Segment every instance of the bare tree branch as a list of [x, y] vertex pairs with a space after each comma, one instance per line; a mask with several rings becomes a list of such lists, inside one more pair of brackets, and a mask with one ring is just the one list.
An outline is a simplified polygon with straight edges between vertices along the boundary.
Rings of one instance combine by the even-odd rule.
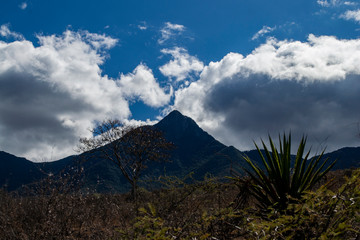
[[80, 143], [78, 147], [78, 151], [83, 152], [88, 152], [92, 155], [98, 157], [111, 161], [117, 165], [126, 179], [132, 185], [132, 197], [135, 198], [137, 185], [142, 171], [147, 167], [148, 162], [159, 162], [168, 160], [173, 144], [168, 142], [160, 131], [151, 126], [144, 126], [136, 128], [125, 126], [118, 120], [104, 120], [100, 125], [91, 130], [93, 137], [80, 139]]

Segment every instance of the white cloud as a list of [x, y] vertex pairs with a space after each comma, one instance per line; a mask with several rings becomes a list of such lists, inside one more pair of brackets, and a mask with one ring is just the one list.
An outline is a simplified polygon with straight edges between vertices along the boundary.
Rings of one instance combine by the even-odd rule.
[[130, 119], [125, 119], [123, 122], [124, 125], [127, 126], [136, 127], [134, 128], [146, 125], [153, 125], [157, 123], [159, 122], [156, 120], [152, 120], [148, 119], [145, 121], [138, 120], [132, 119], [128, 120]]
[[327, 7], [330, 5], [328, 1], [326, 0], [317, 0], [317, 2], [320, 6]]
[[80, 136], [89, 136], [88, 129], [92, 127], [94, 122], [115, 117], [123, 120], [129, 118], [131, 114], [128, 102], [129, 98], [138, 97], [151, 106], [159, 106], [166, 103], [166, 95], [155, 81], [149, 74], [150, 70], [143, 66], [139, 67], [134, 71], [134, 80], [148, 87], [141, 86], [142, 92], [136, 91], [136, 83], [128, 83], [122, 79], [112, 79], [102, 73], [100, 67], [104, 62], [106, 54], [105, 50], [115, 46], [117, 40], [107, 36], [90, 33], [86, 31], [76, 32], [67, 30], [62, 35], [38, 36], [40, 45], [36, 48], [31, 41], [24, 40], [7, 43], [0, 41], [0, 149], [20, 156], [24, 156], [33, 160], [49, 159], [54, 160], [72, 154]]
[[244, 66], [248, 71], [265, 74], [277, 79], [294, 79], [298, 81], [310, 82], [319, 81], [336, 81], [344, 79], [349, 74], [358, 74], [360, 71], [356, 66], [356, 62], [360, 60], [360, 55], [354, 54], [358, 49], [360, 45], [359, 40], [339, 40], [331, 36], [323, 36], [317, 37], [311, 34], [308, 36], [308, 42], [290, 41], [278, 41], [275, 39], [270, 39], [266, 43], [255, 49], [253, 53], [246, 58], [244, 62]]
[[135, 98], [139, 98], [146, 104], [152, 107], [158, 107], [162, 106], [166, 104], [170, 101], [170, 97], [172, 96], [172, 88], [170, 89], [170, 93], [166, 94], [156, 81], [156, 80], [151, 70], [145, 64], [139, 64], [132, 73], [125, 74], [121, 74], [120, 78], [117, 82], [118, 86], [122, 88], [124, 95], [131, 99]]
[[104, 49], [109, 49], [113, 47], [117, 44], [118, 41], [119, 40], [108, 37], [104, 34], [100, 35], [100, 34], [89, 33], [88, 31], [84, 31], [81, 35], [87, 41], [97, 50]]
[[317, 2], [320, 6], [325, 7], [338, 7], [343, 5], [348, 6], [353, 6], [357, 5], [357, 3], [352, 1], [335, 0], [317, 0]]
[[190, 74], [193, 73], [198, 74], [204, 68], [204, 64], [197, 58], [188, 54], [187, 50], [183, 48], [176, 47], [171, 49], [163, 49], [160, 51], [164, 54], [170, 54], [174, 58], [164, 65], [159, 68], [160, 72], [165, 76], [176, 79], [176, 81], [181, 81], [189, 78]]
[[168, 22], [166, 22], [164, 27], [160, 30], [161, 34], [161, 38], [158, 41], [159, 44], [162, 44], [174, 36], [175, 36], [182, 33], [185, 29], [185, 26], [179, 24], [175, 24]]
[[229, 53], [220, 62], [212, 62], [202, 70], [199, 80], [191, 83], [189, 87], [177, 90], [175, 94], [174, 108], [193, 118], [206, 130], [225, 143], [234, 145], [242, 149], [253, 149], [252, 139], [258, 141], [260, 137], [266, 138], [268, 133], [275, 135], [284, 131], [291, 131], [295, 137], [300, 136], [304, 133], [309, 135], [309, 143], [316, 145], [325, 140], [329, 151], [344, 146], [352, 146], [359, 145], [360, 141], [356, 135], [358, 130], [356, 124], [360, 119], [360, 113], [355, 110], [360, 108], [360, 70], [357, 65], [360, 60], [360, 39], [350, 40], [340, 40], [330, 36], [318, 36], [310, 35], [307, 42], [293, 41], [279, 41], [275, 39], [270, 39], [247, 56], [236, 53]]
[[147, 29], [148, 27], [146, 22], [144, 21], [142, 21], [141, 24], [140, 23], [137, 27], [141, 30], [143, 31]]
[[339, 0], [317, 0], [317, 2], [320, 6], [325, 7], [330, 7], [337, 6], [343, 4], [343, 2]]
[[252, 38], [252, 40], [255, 40], [262, 36], [275, 30], [277, 28], [275, 27], [272, 28], [268, 26], [263, 26], [261, 30], [260, 30], [255, 34], [254, 35]]
[[344, 5], [349, 6], [355, 6], [358, 4], [356, 2], [346, 1], [345, 0]]
[[353, 11], [351, 10], [346, 11], [342, 16], [341, 14], [341, 17], [347, 20], [353, 20], [359, 23], [360, 23], [360, 9], [356, 10]]
[[8, 38], [11, 38], [9, 37], [16, 39], [22, 40], [23, 38], [23, 36], [21, 34], [14, 32], [9, 29], [9, 24], [4, 24], [0, 26], [0, 36]]
[[28, 6], [26, 2], [24, 2], [20, 4], [19, 7], [20, 9], [25, 10], [27, 7]]
[[138, 25], [138, 28], [141, 30], [146, 30], [148, 28], [146, 26], [142, 25]]

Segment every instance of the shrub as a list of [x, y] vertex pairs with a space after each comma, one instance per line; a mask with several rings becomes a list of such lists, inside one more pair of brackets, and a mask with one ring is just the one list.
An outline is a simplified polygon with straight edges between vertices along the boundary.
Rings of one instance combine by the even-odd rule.
[[250, 192], [258, 201], [261, 208], [265, 209], [271, 206], [280, 209], [284, 209], [289, 202], [300, 199], [305, 191], [309, 190], [332, 168], [336, 161], [332, 162], [326, 169], [325, 167], [328, 161], [328, 158], [320, 164], [324, 151], [317, 157], [314, 157], [309, 160], [310, 150], [304, 155], [304, 151], [306, 143], [306, 138], [302, 138], [295, 157], [293, 168], [292, 167], [291, 142], [291, 133], [287, 138], [284, 133], [282, 141], [279, 135], [280, 153], [269, 135], [270, 151], [262, 140], [265, 156], [258, 146], [255, 144], [264, 168], [257, 166], [248, 156], [243, 156], [252, 171], [245, 169], [253, 182]]
[[262, 239], [359, 239], [360, 235], [360, 170], [356, 170], [351, 178], [346, 178], [346, 183], [340, 188], [334, 192], [328, 189], [326, 185], [321, 186], [316, 192], [306, 192], [303, 196], [303, 201], [297, 203], [289, 204], [285, 211], [280, 212], [273, 208], [268, 213], [266, 217], [262, 217], [252, 216], [252, 221], [248, 224], [249, 230], [253, 238]]

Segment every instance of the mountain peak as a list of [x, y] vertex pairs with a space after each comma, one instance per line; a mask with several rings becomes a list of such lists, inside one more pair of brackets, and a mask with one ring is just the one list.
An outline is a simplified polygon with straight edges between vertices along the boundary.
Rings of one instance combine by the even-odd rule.
[[[209, 144], [213, 142], [218, 142], [214, 138], [198, 126], [194, 120], [189, 117], [185, 116], [177, 110], [174, 110], [165, 117], [159, 122], [154, 126], [165, 133], [165, 137], [172, 142], [180, 146], [188, 146], [184, 149], [190, 148], [194, 148], [193, 151], [201, 145], [205, 145]], [[219, 143], [221, 149], [226, 146], [220, 143]]]
[[165, 138], [174, 144], [175, 148], [172, 154], [172, 165], [169, 165], [167, 169], [172, 169], [178, 171], [175, 169], [187, 169], [189, 172], [193, 170], [196, 165], [201, 165], [204, 161], [217, 152], [227, 147], [219, 142], [206, 132], [200, 128], [194, 120], [189, 117], [185, 116], [175, 109], [154, 126], [156, 128], [163, 132], [165, 136]]
[[196, 122], [189, 117], [183, 115], [183, 114], [176, 110], [175, 110], [171, 112], [159, 122], [154, 126], [165, 132], [170, 132], [172, 136], [178, 136], [183, 134], [192, 132], [193, 133], [205, 133], [196, 123]]
[[184, 116], [181, 112], [177, 110], [175, 110], [171, 111], [168, 115], [169, 117], [171, 115]]
[[160, 121], [160, 122], [165, 121], [165, 122], [168, 121], [185, 121], [185, 119], [188, 119], [193, 120], [188, 117], [183, 115], [180, 111], [176, 110], [174, 110], [171, 112]]

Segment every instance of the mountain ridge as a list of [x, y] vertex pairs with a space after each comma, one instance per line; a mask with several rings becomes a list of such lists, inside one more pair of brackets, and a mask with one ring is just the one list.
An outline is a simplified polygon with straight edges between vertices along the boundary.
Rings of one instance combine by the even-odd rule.
[[[193, 119], [183, 115], [178, 111], [174, 110], [153, 126], [163, 132], [167, 140], [174, 143], [176, 147], [171, 154], [170, 162], [162, 163], [150, 163], [143, 173], [143, 179], [157, 177], [164, 174], [180, 177], [194, 171], [194, 177], [198, 179], [202, 178], [207, 174], [220, 177], [229, 176], [231, 169], [240, 170], [244, 163], [242, 156], [245, 154], [256, 161], [260, 161], [258, 156], [256, 150], [241, 152], [233, 146], [227, 146], [223, 144], [199, 127]], [[99, 192], [122, 192], [127, 191], [129, 187], [127, 182], [116, 165], [109, 161], [93, 157], [82, 162], [83, 158], [88, 158], [87, 153], [71, 156], [52, 162], [38, 163], [34, 163], [24, 158], [20, 158], [0, 150], [0, 162], [3, 166], [0, 171], [0, 186], [4, 186], [10, 191], [14, 190], [22, 186], [39, 180], [46, 177], [46, 173], [57, 174], [68, 169], [79, 167], [79, 162], [84, 169], [84, 185]], [[354, 167], [359, 167], [360, 151], [360, 147], [347, 147], [325, 154], [324, 157], [337, 158], [339, 160], [334, 169], [342, 169]]]

